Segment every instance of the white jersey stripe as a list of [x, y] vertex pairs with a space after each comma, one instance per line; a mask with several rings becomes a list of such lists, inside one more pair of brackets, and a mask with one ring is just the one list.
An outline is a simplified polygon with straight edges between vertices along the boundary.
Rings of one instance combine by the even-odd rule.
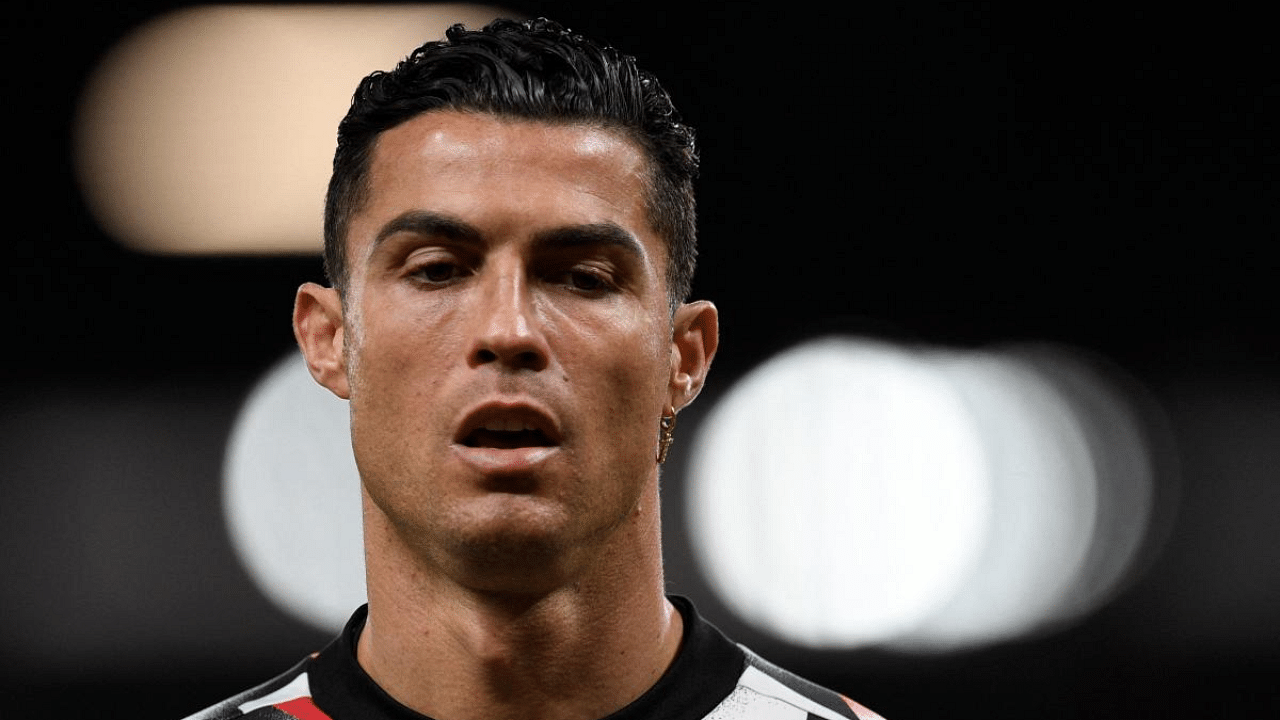
[[765, 695], [753, 689], [739, 685], [710, 713], [702, 720], [807, 720], [807, 714], [801, 709], [792, 704]]
[[310, 697], [308, 674], [304, 671], [286, 685], [266, 695], [251, 700], [240, 705], [239, 710], [246, 714], [256, 709], [305, 696]]
[[739, 680], [739, 686], [748, 688], [761, 694], [781, 701], [815, 716], [829, 720], [848, 720], [836, 712], [819, 704], [807, 697], [795, 691], [753, 666], [748, 666]]

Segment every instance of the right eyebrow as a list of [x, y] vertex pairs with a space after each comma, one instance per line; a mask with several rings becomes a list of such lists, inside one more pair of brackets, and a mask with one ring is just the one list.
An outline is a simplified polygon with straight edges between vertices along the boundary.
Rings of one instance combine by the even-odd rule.
[[455, 217], [434, 212], [421, 210], [413, 210], [402, 213], [385, 224], [374, 238], [370, 248], [370, 254], [388, 238], [398, 233], [407, 232], [423, 236], [434, 236], [470, 244], [480, 244], [483, 236], [477, 228]]

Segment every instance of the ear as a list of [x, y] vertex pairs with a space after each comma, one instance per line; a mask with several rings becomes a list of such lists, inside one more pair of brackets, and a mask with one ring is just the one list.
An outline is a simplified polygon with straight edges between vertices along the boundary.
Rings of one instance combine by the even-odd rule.
[[712, 303], [707, 301], [697, 301], [679, 306], [673, 319], [673, 331], [671, 347], [671, 371], [669, 391], [669, 407], [677, 411], [694, 400], [702, 388], [718, 345], [718, 310]]
[[340, 398], [349, 399], [350, 391], [346, 370], [344, 317], [340, 297], [335, 289], [306, 282], [296, 293], [293, 321], [294, 334], [313, 378]]

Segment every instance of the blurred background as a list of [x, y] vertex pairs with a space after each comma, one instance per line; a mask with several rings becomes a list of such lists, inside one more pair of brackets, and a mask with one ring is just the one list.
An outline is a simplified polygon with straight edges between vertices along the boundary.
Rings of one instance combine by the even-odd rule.
[[[742, 643], [897, 720], [912, 718], [1268, 718], [1280, 711], [1280, 483], [1280, 394], [1273, 244], [1280, 81], [1262, 17], [1058, 8], [1024, 12], [926, 5], [591, 3], [505, 2], [513, 14], [550, 16], [632, 53], [661, 79], [701, 138], [700, 267], [694, 293], [720, 305], [722, 348], [704, 397], [685, 414], [663, 481], [669, 584]], [[340, 458], [305, 477], [323, 486], [304, 506], [289, 506], [292, 479], [254, 468], [317, 465], [316, 455], [341, 446], [341, 411], [296, 389], [289, 318], [295, 286], [321, 277], [318, 209], [331, 146], [283, 154], [276, 140], [317, 121], [332, 134], [357, 78], [408, 53], [416, 39], [345, 79], [336, 60], [366, 61], [347, 46], [374, 39], [401, 5], [345, 16], [209, 14], [190, 3], [149, 0], [112, 4], [21, 3], [3, 15], [9, 231], [0, 427], [0, 713], [7, 717], [178, 718], [279, 672], [328, 641], [335, 612], [346, 613], [359, 552], [323, 544], [353, 527], [340, 508], [353, 487]], [[338, 85], [337, 105], [299, 106], [272, 88], [315, 89], [309, 69]], [[268, 431], [303, 417], [318, 424], [286, 443]], [[444, 26], [409, 27], [410, 37], [438, 38]], [[131, 66], [170, 41], [179, 52]], [[254, 75], [262, 57], [288, 70]], [[236, 128], [272, 128], [265, 141]]]

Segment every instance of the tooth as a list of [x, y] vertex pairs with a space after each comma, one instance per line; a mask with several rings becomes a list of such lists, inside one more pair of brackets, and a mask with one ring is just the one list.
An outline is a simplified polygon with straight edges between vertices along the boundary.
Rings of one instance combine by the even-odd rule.
[[530, 421], [514, 418], [498, 417], [500, 418], [492, 418], [484, 422], [479, 429], [496, 432], [538, 432], [538, 428]]

